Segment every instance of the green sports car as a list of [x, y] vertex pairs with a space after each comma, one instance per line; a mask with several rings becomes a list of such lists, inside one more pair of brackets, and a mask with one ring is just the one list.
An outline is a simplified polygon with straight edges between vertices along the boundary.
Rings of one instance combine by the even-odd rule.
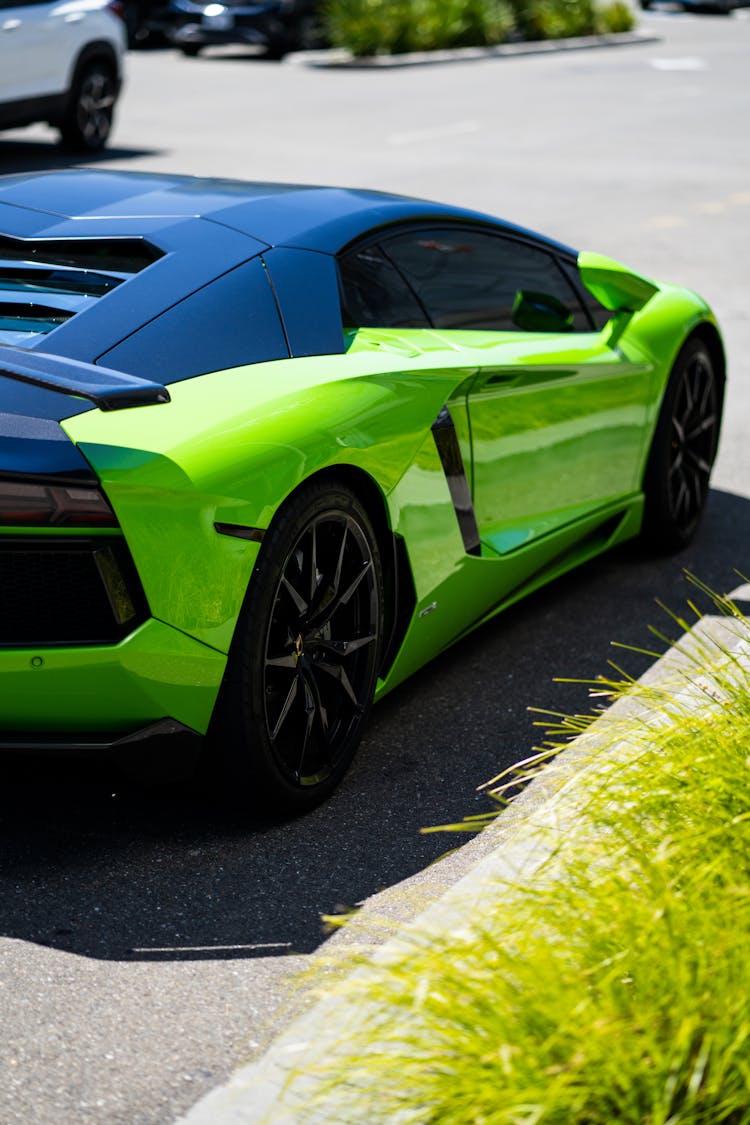
[[187, 746], [196, 740], [235, 799], [256, 807], [300, 811], [328, 795], [351, 762], [372, 702], [487, 618], [568, 569], [639, 533], [664, 550], [690, 541], [701, 518], [718, 441], [726, 362], [716, 319], [704, 301], [688, 289], [652, 281], [601, 255], [574, 250], [510, 224], [455, 207], [366, 191], [105, 172], [73, 171], [0, 178], [0, 747], [143, 751], [150, 739], [172, 735]]

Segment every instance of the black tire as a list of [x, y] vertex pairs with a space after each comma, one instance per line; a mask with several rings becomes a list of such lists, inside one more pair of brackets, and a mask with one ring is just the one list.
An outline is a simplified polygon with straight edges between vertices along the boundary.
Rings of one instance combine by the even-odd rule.
[[65, 116], [60, 126], [61, 139], [64, 146], [75, 151], [92, 152], [99, 151], [105, 146], [110, 135], [118, 90], [116, 76], [112, 66], [100, 60], [84, 66], [76, 77], [71, 91]]
[[180, 50], [185, 57], [197, 57], [201, 49], [202, 45], [200, 44], [194, 44], [188, 43], [180, 46]]
[[225, 678], [209, 738], [209, 752], [219, 759], [232, 803], [262, 811], [299, 813], [319, 803], [337, 786], [354, 756], [374, 695], [383, 625], [383, 583], [378, 541], [367, 513], [355, 494], [333, 480], [322, 480], [301, 488], [283, 507], [266, 533], [237, 626]]
[[644, 479], [645, 503], [643, 537], [650, 545], [666, 552], [684, 548], [693, 538], [701, 521], [708, 493], [710, 475], [717, 449], [721, 422], [722, 390], [711, 353], [703, 341], [695, 338], [686, 343], [677, 358], [669, 378], [652, 443]]

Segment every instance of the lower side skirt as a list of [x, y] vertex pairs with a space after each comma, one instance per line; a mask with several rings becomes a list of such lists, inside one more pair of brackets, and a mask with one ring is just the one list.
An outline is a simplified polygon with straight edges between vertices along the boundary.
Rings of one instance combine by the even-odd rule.
[[61, 735], [26, 732], [22, 733], [4, 732], [0, 735], [0, 751], [57, 752], [79, 753], [115, 751], [145, 748], [149, 742], [155, 742], [166, 738], [183, 740], [191, 748], [198, 748], [203, 738], [199, 733], [181, 723], [171, 719], [164, 719], [127, 734], [88, 734], [80, 736], [68, 733]]

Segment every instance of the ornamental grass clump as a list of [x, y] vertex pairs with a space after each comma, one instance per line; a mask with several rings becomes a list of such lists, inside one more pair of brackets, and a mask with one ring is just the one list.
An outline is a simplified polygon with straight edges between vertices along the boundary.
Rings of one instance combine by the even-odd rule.
[[[341, 986], [347, 1005], [356, 1005], [344, 1042], [336, 1043], [315, 1070], [309, 1109], [314, 1120], [343, 1123], [465, 1125], [746, 1125], [750, 1118], [750, 627], [731, 601], [716, 599], [728, 617], [723, 631], [686, 646], [682, 669], [649, 686], [611, 679], [599, 682], [596, 690], [620, 702], [593, 727], [579, 717], [558, 721], [539, 759], [551, 757], [571, 734], [586, 731], [572, 752], [582, 757], [575, 773], [555, 760], [543, 773], [549, 800], [529, 817], [546, 837], [546, 857], [529, 878], [492, 883], [475, 902], [459, 932], [419, 924]], [[518, 777], [502, 777], [494, 787], [502, 794]]]

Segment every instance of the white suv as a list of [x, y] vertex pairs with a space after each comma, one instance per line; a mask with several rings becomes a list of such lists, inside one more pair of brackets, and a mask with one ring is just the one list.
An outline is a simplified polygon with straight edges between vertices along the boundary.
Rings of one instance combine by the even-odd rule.
[[122, 4], [114, 0], [0, 0], [0, 129], [8, 129], [43, 121], [59, 129], [63, 144], [76, 150], [94, 151], [105, 146], [111, 129], [114, 109], [121, 85], [126, 36]]

